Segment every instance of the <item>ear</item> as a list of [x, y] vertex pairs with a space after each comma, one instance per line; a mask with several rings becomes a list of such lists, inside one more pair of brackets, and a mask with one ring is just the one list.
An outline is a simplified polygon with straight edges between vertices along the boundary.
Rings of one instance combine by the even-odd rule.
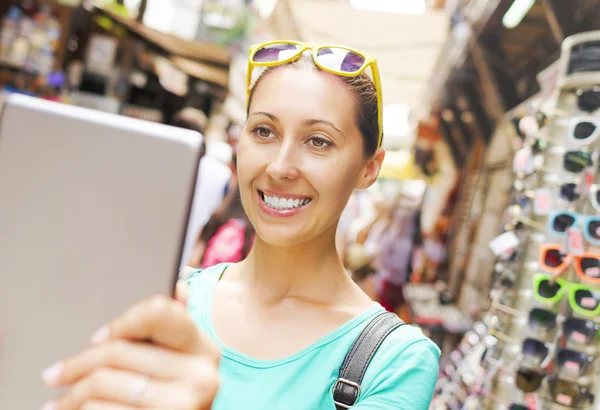
[[385, 155], [385, 150], [380, 147], [376, 151], [373, 157], [368, 160], [365, 164], [358, 182], [356, 188], [359, 189], [365, 189], [371, 186], [377, 179], [379, 175]]

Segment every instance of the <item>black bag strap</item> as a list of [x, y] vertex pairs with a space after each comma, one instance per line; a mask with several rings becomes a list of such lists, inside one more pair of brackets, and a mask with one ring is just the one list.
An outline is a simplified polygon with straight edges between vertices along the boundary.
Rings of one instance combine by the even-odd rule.
[[337, 410], [343, 410], [351, 408], [356, 402], [360, 396], [361, 386], [364, 376], [369, 365], [377, 350], [388, 335], [397, 328], [406, 324], [395, 314], [390, 312], [385, 312], [376, 316], [363, 330], [353, 344], [346, 357], [340, 369], [338, 379], [334, 385], [333, 390], [333, 398]]

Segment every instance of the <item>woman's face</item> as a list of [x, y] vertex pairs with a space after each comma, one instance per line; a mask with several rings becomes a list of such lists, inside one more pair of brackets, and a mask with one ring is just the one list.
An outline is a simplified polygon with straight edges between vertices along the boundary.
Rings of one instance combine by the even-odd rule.
[[307, 242], [328, 232], [334, 235], [338, 219], [354, 188], [367, 188], [377, 177], [384, 154], [380, 148], [373, 159], [364, 160], [362, 136], [355, 122], [355, 97], [340, 78], [317, 70], [309, 71], [288, 67], [280, 67], [269, 73], [261, 80], [254, 93], [247, 122], [241, 134], [238, 149], [238, 164], [239, 184], [244, 207], [259, 236], [268, 244], [286, 246]]

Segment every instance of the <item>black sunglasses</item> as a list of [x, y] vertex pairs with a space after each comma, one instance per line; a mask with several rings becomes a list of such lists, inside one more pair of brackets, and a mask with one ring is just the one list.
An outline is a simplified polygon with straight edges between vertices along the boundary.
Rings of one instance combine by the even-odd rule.
[[541, 363], [548, 357], [549, 351], [548, 346], [543, 342], [532, 338], [528, 338], [523, 341], [522, 346], [522, 354], [527, 357], [533, 358], [537, 360]]
[[566, 319], [563, 325], [563, 334], [566, 339], [571, 342], [582, 345], [589, 345], [594, 341], [600, 330], [600, 325], [599, 325], [592, 321], [574, 317], [571, 317]]
[[579, 109], [585, 112], [591, 113], [600, 108], [600, 88], [596, 87], [589, 89], [579, 89], [576, 93], [578, 97], [577, 105]]
[[573, 183], [564, 183], [560, 188], [560, 195], [561, 199], [571, 202], [577, 201], [581, 195], [579, 191], [579, 184]]
[[588, 372], [590, 366], [594, 359], [593, 357], [585, 353], [569, 349], [564, 348], [558, 350], [556, 358], [556, 363], [559, 369], [566, 374], [576, 377], [580, 377], [584, 375]]
[[540, 330], [544, 331], [549, 332], [556, 328], [557, 322], [557, 314], [551, 311], [545, 309], [537, 308], [533, 308], [529, 313], [528, 321], [529, 327], [535, 330]]
[[578, 173], [583, 171], [587, 167], [592, 166], [592, 156], [590, 153], [582, 151], [570, 151], [565, 153], [563, 161], [563, 165], [564, 169], [572, 173]]

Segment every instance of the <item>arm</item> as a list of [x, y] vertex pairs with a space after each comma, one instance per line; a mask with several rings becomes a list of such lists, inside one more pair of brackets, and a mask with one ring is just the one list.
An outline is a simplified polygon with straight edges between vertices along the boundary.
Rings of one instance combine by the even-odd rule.
[[[365, 398], [359, 401], [352, 409], [359, 410], [428, 410], [437, 380], [439, 368], [439, 350], [430, 340], [421, 340], [411, 344], [392, 359], [382, 368], [377, 369], [379, 372], [372, 382], [372, 388], [368, 388], [365, 392]], [[380, 361], [386, 361], [388, 357], [381, 357]]]

